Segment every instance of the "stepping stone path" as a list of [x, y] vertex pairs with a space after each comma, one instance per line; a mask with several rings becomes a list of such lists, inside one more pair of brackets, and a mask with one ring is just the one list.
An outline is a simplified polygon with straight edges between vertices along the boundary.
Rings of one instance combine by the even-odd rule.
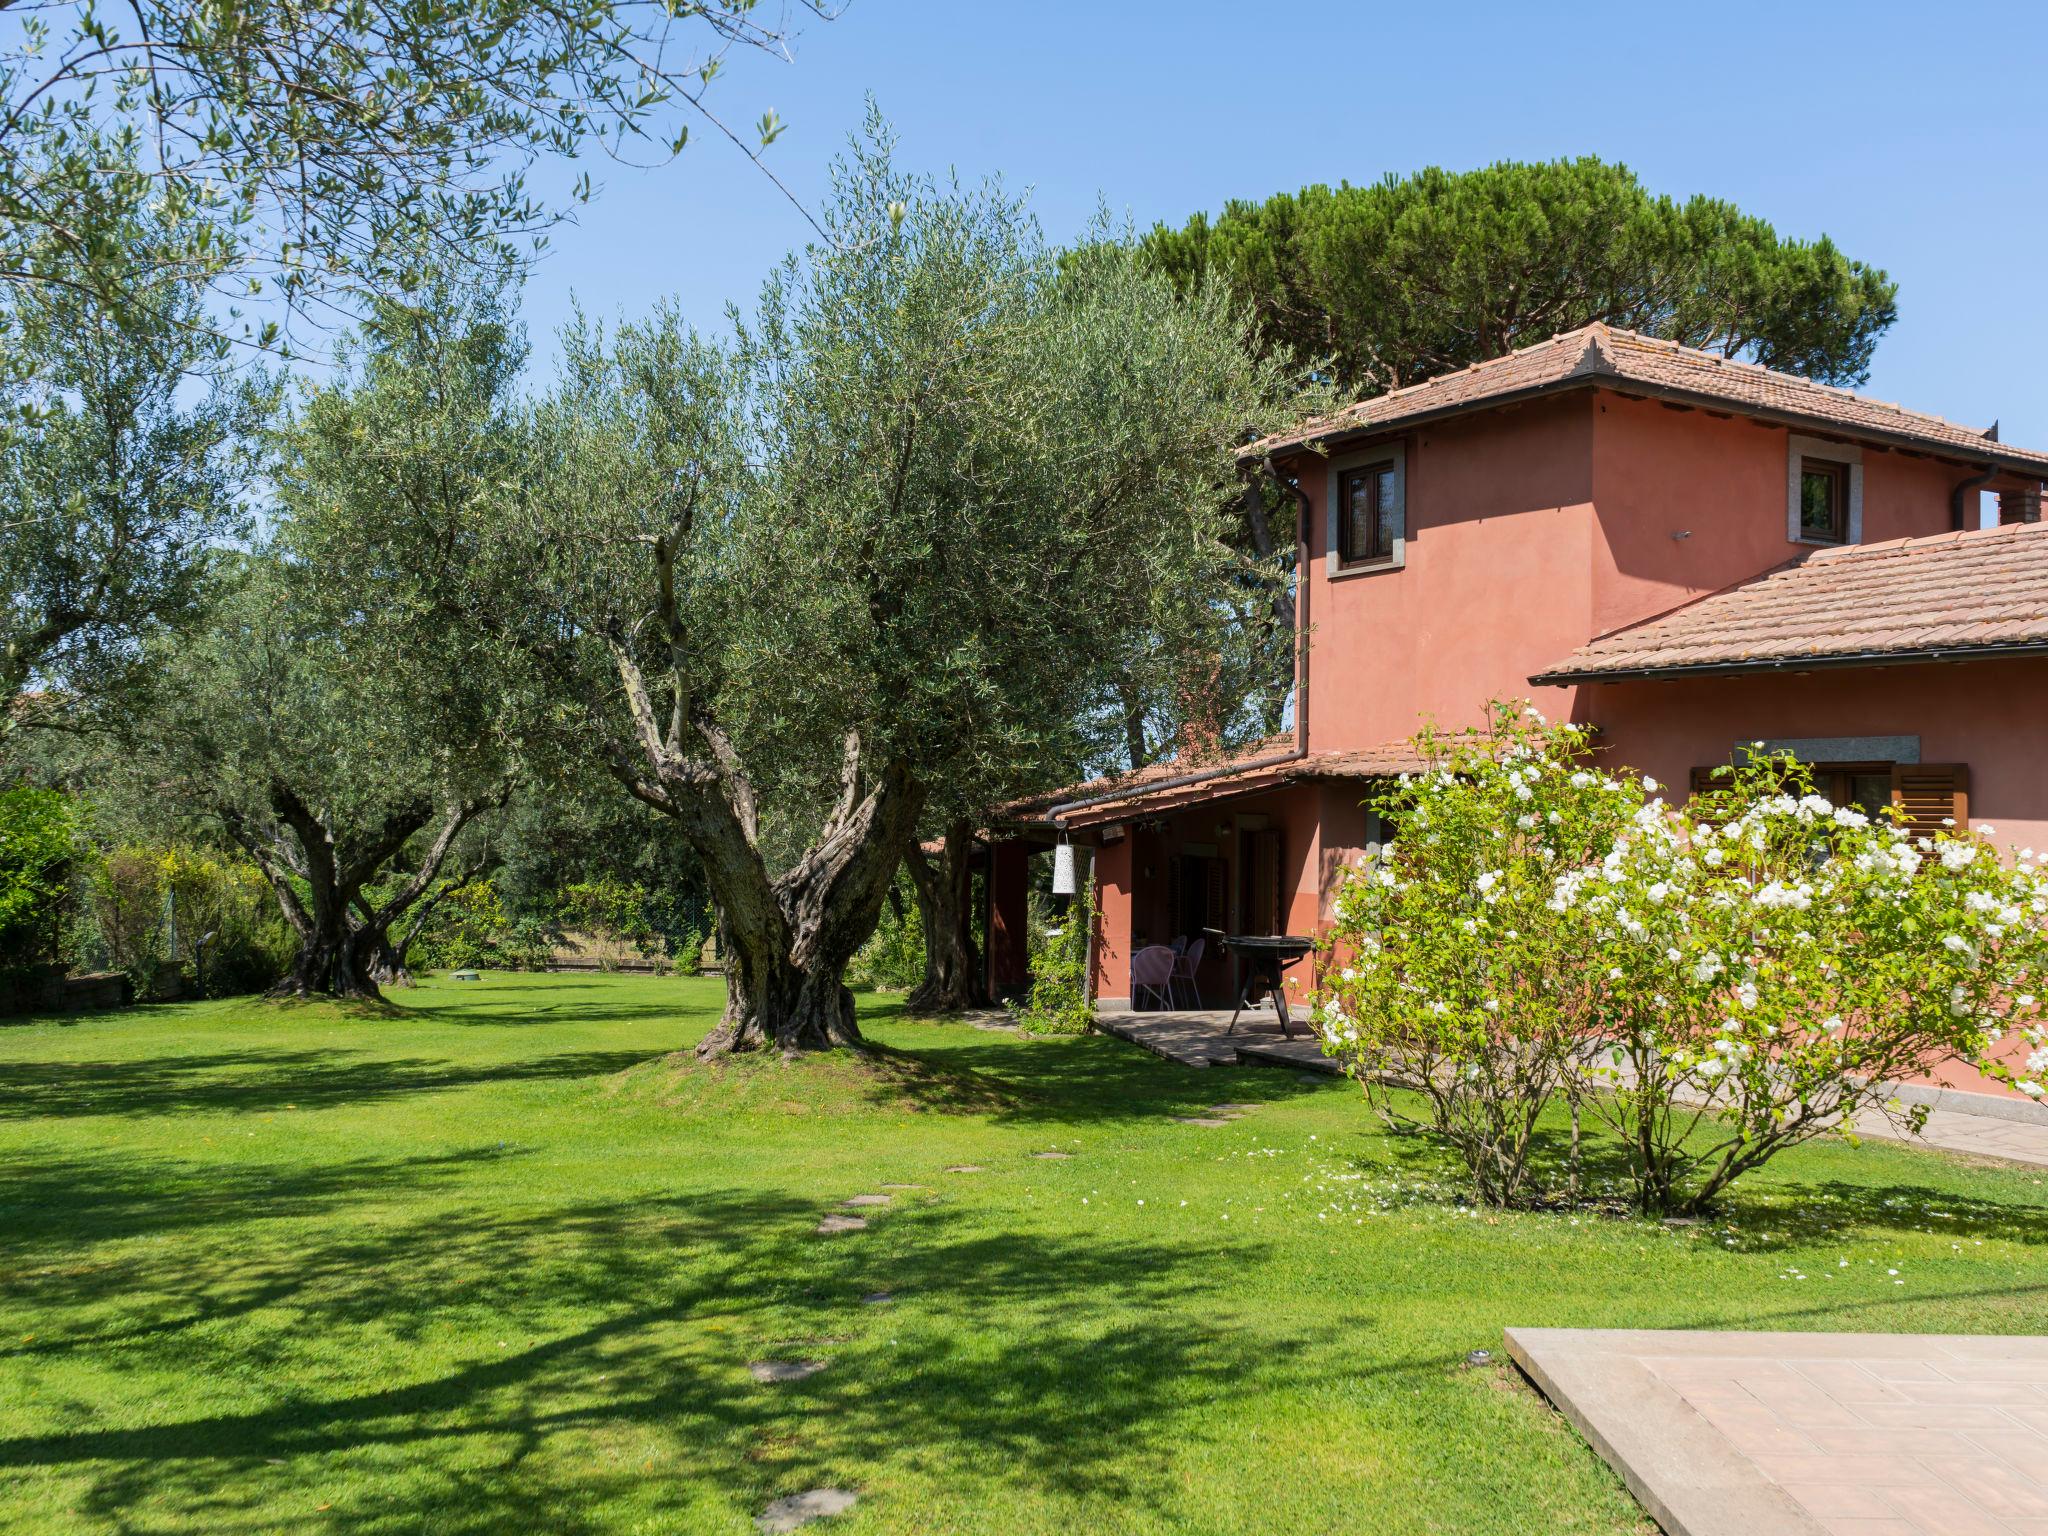
[[748, 1369], [754, 1380], [761, 1383], [777, 1383], [803, 1380], [825, 1368], [825, 1361], [757, 1361], [749, 1363]]
[[868, 1224], [864, 1218], [833, 1213], [825, 1216], [815, 1229], [816, 1234], [825, 1235], [864, 1230]]
[[840, 1489], [820, 1488], [777, 1499], [767, 1506], [757, 1521], [757, 1527], [766, 1536], [784, 1536], [813, 1521], [845, 1513], [857, 1503], [857, 1494]]
[[863, 1207], [886, 1206], [892, 1201], [892, 1195], [885, 1194], [860, 1194], [849, 1198], [841, 1203], [849, 1207]]
[[863, 1305], [876, 1305], [892, 1303], [896, 1299], [891, 1291], [879, 1291], [865, 1295], [860, 1299]]
[[1057, 1150], [1038, 1152], [1030, 1155], [1034, 1158], [1042, 1160], [1066, 1160], [1071, 1158], [1072, 1154]]
[[985, 1167], [978, 1165], [952, 1165], [945, 1168], [945, 1172], [957, 1174], [976, 1174], [986, 1171]]
[[921, 1191], [926, 1190], [930, 1187], [919, 1184], [897, 1183], [885, 1183], [879, 1186], [882, 1190], [911, 1191]]
[[1265, 1106], [1255, 1103], [1225, 1103], [1210, 1107], [1208, 1113], [1212, 1115], [1241, 1115]]
[[1219, 1117], [1201, 1116], [1175, 1116], [1171, 1118], [1178, 1123], [1206, 1127], [1220, 1127], [1231, 1123], [1229, 1119]]

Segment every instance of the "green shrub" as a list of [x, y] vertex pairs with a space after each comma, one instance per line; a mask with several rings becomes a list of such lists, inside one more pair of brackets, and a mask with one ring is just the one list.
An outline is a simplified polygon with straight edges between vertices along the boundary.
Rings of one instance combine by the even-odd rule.
[[86, 966], [127, 971], [140, 998], [181, 996], [191, 991], [219, 997], [262, 990], [282, 975], [294, 952], [295, 941], [260, 870], [243, 858], [185, 845], [123, 845], [98, 860], [90, 883], [89, 938], [81, 942], [76, 957]]
[[1072, 901], [1064, 923], [1046, 926], [1029, 959], [1032, 984], [1027, 1003], [1018, 1016], [1020, 1025], [1029, 1032], [1054, 1035], [1078, 1035], [1086, 1032], [1094, 1022], [1093, 1002], [1088, 993], [1089, 940], [1097, 918], [1092, 877], [1081, 882], [1080, 892]]
[[0, 972], [18, 971], [59, 959], [67, 901], [76, 867], [86, 852], [76, 807], [69, 796], [51, 790], [19, 785], [0, 792]]
[[909, 991], [924, 979], [925, 949], [920, 908], [907, 875], [899, 872], [892, 899], [885, 904], [875, 931], [848, 966], [849, 985], [893, 992]]
[[453, 887], [436, 902], [422, 929], [407, 950], [407, 968], [420, 971], [467, 968], [501, 964], [500, 950], [509, 919], [493, 880], [483, 880]]

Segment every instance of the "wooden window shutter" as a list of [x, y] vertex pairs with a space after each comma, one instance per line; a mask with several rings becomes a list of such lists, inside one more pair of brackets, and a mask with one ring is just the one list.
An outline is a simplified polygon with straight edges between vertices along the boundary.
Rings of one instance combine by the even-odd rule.
[[[1968, 827], [1968, 768], [1960, 764], [1895, 764], [1891, 771], [1891, 799], [1914, 835], [1932, 837], [1945, 830], [1960, 836]], [[1943, 824], [1952, 818], [1953, 827]]]
[[1227, 926], [1227, 911], [1228, 871], [1226, 861], [1219, 857], [1206, 860], [1205, 927], [1221, 929]]
[[1694, 767], [1690, 773], [1690, 793], [1695, 796], [1712, 793], [1725, 786], [1725, 782], [1717, 782], [1715, 775], [1718, 770], [1713, 767]]

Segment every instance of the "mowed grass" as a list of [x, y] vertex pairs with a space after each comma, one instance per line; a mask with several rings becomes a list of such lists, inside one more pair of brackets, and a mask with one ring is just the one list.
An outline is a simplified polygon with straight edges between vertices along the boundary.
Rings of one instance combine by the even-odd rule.
[[[1349, 1086], [1270, 1069], [1185, 1071], [1106, 1038], [1044, 1042], [866, 1009], [876, 1059], [699, 1067], [677, 1052], [711, 1026], [721, 999], [715, 981], [494, 976], [477, 985], [430, 980], [386, 1013], [242, 1003], [164, 1007], [0, 1030], [0, 1531], [744, 1533], [775, 1496], [826, 1484], [858, 1491], [860, 1506], [820, 1532], [1643, 1532], [1652, 1529], [1604, 1466], [1500, 1358], [1503, 1325], [2038, 1331], [2048, 1314], [2048, 1191], [2032, 1173], [1881, 1145], [1811, 1147], [1774, 1164], [1715, 1222], [1677, 1228], [1612, 1216], [1470, 1213], [1428, 1146], [1378, 1131]], [[886, 1183], [911, 1184], [860, 1233], [815, 1236], [821, 1215]], [[827, 1361], [804, 1382], [758, 1385], [748, 1362]], [[1225, 1100], [1263, 1106], [1220, 1128], [1175, 1122]]]

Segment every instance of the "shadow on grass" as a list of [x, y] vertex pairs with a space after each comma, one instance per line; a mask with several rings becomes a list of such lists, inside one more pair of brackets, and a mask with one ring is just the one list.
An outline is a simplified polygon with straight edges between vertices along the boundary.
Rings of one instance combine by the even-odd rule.
[[291, 1105], [307, 1109], [494, 1083], [600, 1077], [651, 1059], [646, 1050], [566, 1052], [501, 1062], [463, 1063], [414, 1057], [393, 1058], [334, 1048], [278, 1051], [251, 1050], [106, 1061], [73, 1060], [0, 1064], [0, 1121], [93, 1116], [143, 1116], [184, 1112], [265, 1112]]
[[1110, 1037], [1097, 1035], [996, 1043], [980, 1035], [935, 1046], [902, 1047], [870, 1041], [871, 1099], [878, 1104], [906, 1100], [923, 1110], [981, 1115], [999, 1123], [1142, 1121], [1196, 1113], [1220, 1101], [1247, 1094], [1265, 1103], [1317, 1091], [1324, 1084], [1303, 1085], [1290, 1073], [1257, 1068], [1196, 1070], [1169, 1062]]
[[[1966, 1184], [1981, 1173], [1955, 1164], [1955, 1182], [1947, 1186], [1883, 1177], [1884, 1164], [1874, 1164], [1871, 1183], [1802, 1175], [1798, 1164], [1811, 1148], [1850, 1151], [1846, 1143], [1816, 1137], [1815, 1142], [1794, 1147], [1738, 1179], [1696, 1223], [1708, 1228], [1739, 1232], [1743, 1252], [1770, 1252], [1830, 1240], [1889, 1232], [1950, 1233], [1960, 1238], [2005, 1240], [2035, 1246], [2048, 1245], [2048, 1202], [1971, 1193]], [[1428, 1129], [1391, 1133], [1374, 1121], [1371, 1150], [1351, 1156], [1358, 1171], [1397, 1173], [1410, 1182], [1410, 1192], [1434, 1186], [1446, 1206], [1469, 1203], [1470, 1180], [1456, 1151]], [[1605, 1130], [1587, 1130], [1580, 1143], [1580, 1200], [1570, 1208], [1633, 1219], [1628, 1164], [1621, 1142]], [[1561, 1190], [1566, 1180], [1570, 1143], [1566, 1128], [1545, 1126], [1536, 1133], [1531, 1161], [1538, 1189]]]
[[[153, 1523], [182, 1520], [215, 1532], [273, 1528], [283, 1518], [343, 1532], [670, 1529], [751, 1516], [776, 1494], [823, 1483], [860, 1487], [940, 1467], [970, 1506], [1000, 1490], [1092, 1495], [1150, 1507], [1172, 1503], [1190, 1402], [1214, 1406], [1269, 1390], [1308, 1341], [1187, 1322], [1203, 1303], [1223, 1304], [1244, 1247], [1069, 1239], [972, 1229], [945, 1203], [902, 1209], [853, 1239], [813, 1237], [816, 1202], [727, 1189], [654, 1204], [616, 1203], [354, 1230], [349, 1239], [289, 1252], [229, 1248], [186, 1278], [206, 1304], [145, 1344], [168, 1360], [198, 1346], [222, 1317], [264, 1306], [292, 1319], [292, 1339], [325, 1350], [309, 1371], [272, 1370], [280, 1385], [242, 1392], [255, 1406], [110, 1426], [80, 1404], [47, 1431], [0, 1439], [6, 1477], [62, 1476], [80, 1517], [122, 1528], [146, 1504]], [[763, 1388], [743, 1368], [781, 1340], [831, 1359], [828, 1370], [804, 1383]], [[346, 1342], [360, 1333], [391, 1360], [389, 1384], [366, 1385]], [[464, 1358], [447, 1358], [448, 1310], [456, 1305], [492, 1320], [461, 1335]], [[114, 1294], [146, 1276], [95, 1272], [51, 1282]], [[42, 1347], [49, 1362], [104, 1341], [64, 1338]], [[863, 1307], [858, 1298], [880, 1288], [897, 1293], [891, 1308]]]

